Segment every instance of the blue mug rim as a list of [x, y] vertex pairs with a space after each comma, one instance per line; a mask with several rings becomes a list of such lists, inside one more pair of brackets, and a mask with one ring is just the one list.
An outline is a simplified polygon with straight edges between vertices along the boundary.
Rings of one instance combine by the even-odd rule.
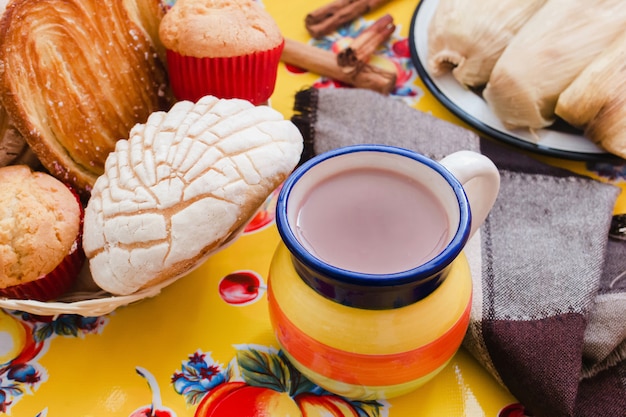
[[[284, 243], [293, 256], [305, 265], [323, 275], [344, 284], [360, 287], [383, 287], [400, 286], [408, 284], [416, 284], [416, 277], [421, 277], [426, 280], [433, 275], [444, 269], [454, 261], [461, 252], [469, 237], [471, 222], [471, 213], [468, 200], [463, 187], [457, 179], [441, 164], [423, 155], [411, 150], [395, 146], [379, 144], [360, 144], [340, 147], [322, 153], [306, 161], [290, 174], [283, 184], [278, 196], [276, 208], [276, 222], [279, 233]], [[357, 152], [381, 152], [394, 154], [412, 159], [433, 169], [450, 185], [456, 197], [459, 208], [459, 221], [457, 229], [453, 237], [446, 247], [436, 256], [422, 265], [401, 272], [377, 274], [352, 271], [334, 266], [314, 256], [301, 244], [290, 226], [287, 213], [287, 205], [291, 191], [302, 177], [313, 167], [331, 158]]]

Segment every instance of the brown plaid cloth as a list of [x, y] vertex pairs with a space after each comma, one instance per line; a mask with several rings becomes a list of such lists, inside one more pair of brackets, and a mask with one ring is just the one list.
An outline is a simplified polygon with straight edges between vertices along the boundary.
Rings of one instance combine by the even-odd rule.
[[472, 132], [414, 109], [399, 100], [366, 90], [338, 89], [307, 89], [296, 94], [293, 120], [305, 137], [305, 158], [337, 147], [359, 143], [380, 143], [410, 148], [437, 160], [459, 149], [480, 151], [491, 158], [499, 168], [502, 179], [500, 195], [486, 222], [466, 248], [474, 280], [474, 300], [471, 323], [464, 345], [484, 367], [520, 401], [531, 415], [545, 417], [576, 416], [626, 416], [626, 277], [626, 242], [610, 241], [607, 236], [619, 188], [543, 164], [499, 144], [478, 137]]

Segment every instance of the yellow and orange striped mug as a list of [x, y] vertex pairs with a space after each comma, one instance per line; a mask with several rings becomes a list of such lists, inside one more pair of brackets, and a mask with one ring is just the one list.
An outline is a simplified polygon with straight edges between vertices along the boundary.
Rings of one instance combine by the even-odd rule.
[[284, 183], [277, 202], [276, 221], [281, 240], [272, 260], [268, 282], [268, 300], [271, 323], [281, 349], [296, 369], [320, 387], [344, 397], [362, 400], [389, 398], [407, 393], [427, 382], [445, 367], [458, 349], [468, 327], [472, 293], [472, 284], [467, 261], [462, 251], [467, 241], [483, 222], [494, 203], [499, 189], [499, 173], [489, 158], [473, 152], [462, 151], [437, 162], [409, 150], [383, 145], [353, 145], [321, 154], [300, 166]]

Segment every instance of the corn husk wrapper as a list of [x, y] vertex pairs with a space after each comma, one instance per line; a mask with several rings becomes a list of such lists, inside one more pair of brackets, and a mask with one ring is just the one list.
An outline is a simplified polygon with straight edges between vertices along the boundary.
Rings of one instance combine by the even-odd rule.
[[428, 65], [432, 75], [439, 76], [451, 70], [454, 77], [462, 84], [469, 87], [481, 87], [486, 83], [494, 65], [512, 38], [533, 14], [544, 4], [547, 0], [440, 0], [428, 28]]
[[546, 4], [524, 25], [506, 48], [494, 68], [483, 95], [491, 109], [507, 128], [525, 128], [538, 129], [551, 125], [555, 119], [555, 105], [560, 94], [588, 64], [602, 52], [626, 27], [626, 3], [622, 0], [548, 0]]
[[558, 99], [555, 112], [560, 117], [572, 125], [584, 129], [585, 135], [607, 151], [626, 159], [626, 32], [621, 35], [580, 73], [576, 78], [563, 92]]

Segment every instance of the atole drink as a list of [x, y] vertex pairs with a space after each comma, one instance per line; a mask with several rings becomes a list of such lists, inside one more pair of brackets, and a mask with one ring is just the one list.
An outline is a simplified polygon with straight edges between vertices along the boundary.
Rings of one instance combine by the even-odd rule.
[[449, 230], [448, 219], [443, 205], [427, 187], [412, 178], [390, 170], [374, 168], [359, 168], [338, 173], [316, 185], [304, 198], [300, 207], [295, 230], [297, 238], [313, 255], [334, 266], [352, 271], [377, 274], [385, 274], [403, 271], [416, 267], [431, 259], [440, 252], [448, 242]]

